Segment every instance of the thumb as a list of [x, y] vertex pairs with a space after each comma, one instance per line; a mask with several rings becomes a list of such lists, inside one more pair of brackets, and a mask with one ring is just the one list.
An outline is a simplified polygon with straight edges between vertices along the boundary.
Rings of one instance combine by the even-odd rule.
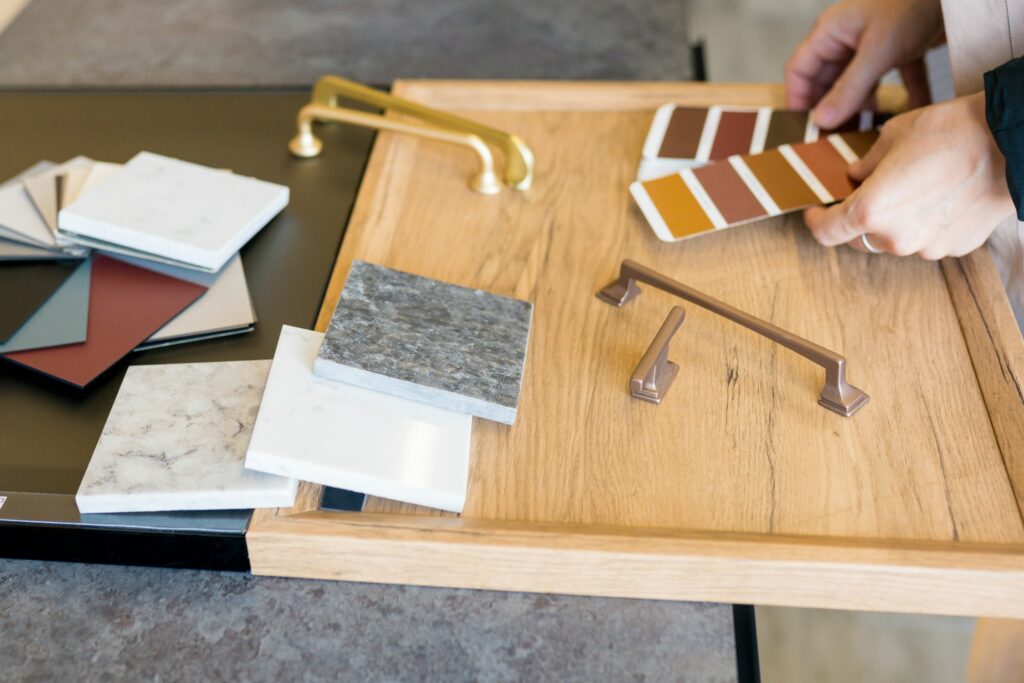
[[826, 130], [836, 128], [856, 113], [858, 106], [872, 94], [881, 77], [888, 68], [886, 59], [879, 51], [861, 43], [857, 52], [835, 83], [814, 110], [812, 116], [815, 124]]

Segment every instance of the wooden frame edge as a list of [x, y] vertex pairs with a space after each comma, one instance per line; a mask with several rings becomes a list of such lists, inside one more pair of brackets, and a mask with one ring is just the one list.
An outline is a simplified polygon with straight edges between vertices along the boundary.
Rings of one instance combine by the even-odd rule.
[[830, 539], [680, 532], [672, 530], [569, 526], [381, 514], [310, 512], [286, 517], [260, 526], [249, 533], [250, 560], [255, 574], [379, 583], [622, 597], [981, 616], [1024, 617], [1024, 547], [957, 543], [846, 542]]

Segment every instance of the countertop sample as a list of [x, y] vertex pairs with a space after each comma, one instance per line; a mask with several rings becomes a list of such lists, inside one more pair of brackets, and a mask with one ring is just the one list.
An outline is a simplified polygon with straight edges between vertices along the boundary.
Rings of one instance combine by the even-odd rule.
[[245, 469], [244, 458], [270, 368], [270, 361], [238, 361], [234, 362], [155, 365], [129, 367], [75, 499], [82, 513], [148, 512], [286, 507], [294, 503], [297, 481]]
[[339, 681], [581, 681], [670, 680], [691, 683], [727, 683], [737, 680], [732, 611], [727, 605], [574, 597], [551, 595], [423, 588], [260, 577], [236, 573], [0, 560], [0, 669], [5, 680], [68, 680]]
[[312, 370], [316, 375], [510, 425], [515, 422], [533, 312], [531, 303], [357, 260], [353, 263]]

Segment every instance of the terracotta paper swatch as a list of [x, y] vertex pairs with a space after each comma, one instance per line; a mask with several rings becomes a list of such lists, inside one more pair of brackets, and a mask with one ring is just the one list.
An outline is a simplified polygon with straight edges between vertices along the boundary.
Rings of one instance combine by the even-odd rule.
[[188, 306], [206, 291], [204, 287], [137, 267], [100, 255], [94, 255], [89, 307], [88, 338], [84, 343], [8, 354], [4, 357], [14, 362], [79, 387], [85, 386]]

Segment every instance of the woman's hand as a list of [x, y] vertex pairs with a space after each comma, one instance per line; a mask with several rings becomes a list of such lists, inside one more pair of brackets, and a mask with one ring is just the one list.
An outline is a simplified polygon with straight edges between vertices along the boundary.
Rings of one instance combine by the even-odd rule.
[[817, 240], [826, 247], [845, 243], [862, 250], [860, 235], [867, 234], [872, 247], [897, 255], [917, 254], [927, 259], [964, 255], [982, 245], [999, 222], [1015, 211], [1004, 178], [1005, 161], [986, 125], [983, 92], [915, 110], [892, 118], [882, 129], [881, 136], [864, 158], [849, 167], [850, 178], [863, 183], [845, 200], [831, 207], [816, 207], [805, 210], [804, 219]]
[[893, 68], [899, 67], [913, 107], [927, 104], [930, 100], [923, 58], [925, 51], [940, 41], [943, 35], [940, 0], [843, 0], [825, 10], [819, 17], [811, 31], [790, 57], [785, 70], [785, 83], [789, 108], [804, 110], [814, 107], [812, 118], [817, 125], [826, 129], [837, 127], [861, 109], [872, 108], [875, 90], [882, 75]]

